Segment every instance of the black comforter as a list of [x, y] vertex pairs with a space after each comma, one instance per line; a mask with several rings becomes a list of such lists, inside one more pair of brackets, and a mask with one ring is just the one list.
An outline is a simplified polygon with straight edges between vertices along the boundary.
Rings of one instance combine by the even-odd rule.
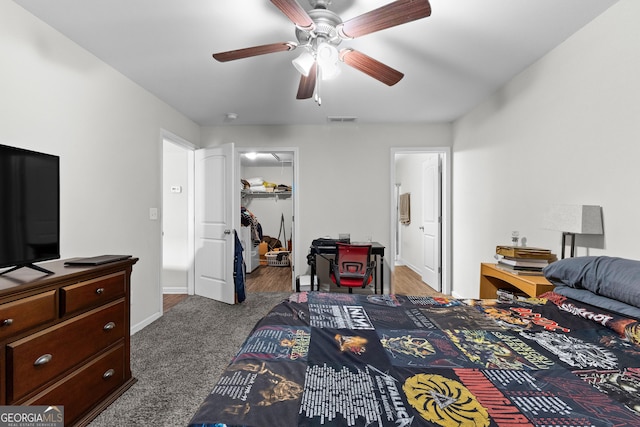
[[295, 294], [277, 306], [258, 323], [191, 421], [191, 426], [456, 426], [640, 426], [640, 334], [637, 320], [620, 316], [549, 292], [544, 299], [509, 302], [441, 299], [387, 295], [359, 295], [310, 292]]

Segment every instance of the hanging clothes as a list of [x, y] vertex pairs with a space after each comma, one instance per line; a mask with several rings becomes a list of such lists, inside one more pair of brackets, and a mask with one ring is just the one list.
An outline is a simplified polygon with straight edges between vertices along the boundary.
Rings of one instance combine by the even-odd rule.
[[263, 236], [262, 227], [258, 220], [256, 216], [252, 213], [245, 207], [241, 207], [241, 225], [251, 227], [252, 238], [257, 244], [261, 241]]
[[239, 238], [237, 231], [234, 230], [235, 239], [234, 256], [234, 281], [236, 300], [239, 303], [243, 302], [246, 298], [245, 289], [245, 265], [243, 255], [243, 247]]

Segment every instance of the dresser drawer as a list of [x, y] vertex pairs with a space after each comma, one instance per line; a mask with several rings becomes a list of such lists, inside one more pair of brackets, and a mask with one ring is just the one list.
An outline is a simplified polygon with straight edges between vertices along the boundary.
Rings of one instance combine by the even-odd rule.
[[129, 332], [125, 330], [125, 300], [119, 300], [85, 313], [7, 345], [6, 351], [7, 361], [7, 387], [6, 394], [8, 403], [17, 400], [122, 338]]
[[70, 425], [77, 420], [79, 416], [83, 414], [97, 402], [101, 400], [123, 384], [125, 380], [125, 356], [124, 345], [121, 344], [91, 361], [57, 383], [22, 404], [29, 405], [64, 405], [65, 425]]
[[106, 302], [125, 296], [126, 288], [126, 276], [124, 272], [120, 272], [99, 278], [67, 286], [61, 287], [61, 316], [84, 309], [98, 306]]
[[42, 293], [0, 305], [0, 341], [4, 339], [31, 328], [56, 319], [56, 301], [55, 290]]

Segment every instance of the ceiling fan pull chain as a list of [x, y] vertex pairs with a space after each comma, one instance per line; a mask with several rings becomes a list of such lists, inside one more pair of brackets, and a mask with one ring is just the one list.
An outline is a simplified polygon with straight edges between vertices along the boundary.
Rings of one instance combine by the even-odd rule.
[[318, 106], [321, 106], [321, 96], [320, 92], [321, 88], [322, 72], [322, 67], [319, 66], [315, 69], [317, 70], [316, 75], [316, 85], [315, 96], [315, 100]]

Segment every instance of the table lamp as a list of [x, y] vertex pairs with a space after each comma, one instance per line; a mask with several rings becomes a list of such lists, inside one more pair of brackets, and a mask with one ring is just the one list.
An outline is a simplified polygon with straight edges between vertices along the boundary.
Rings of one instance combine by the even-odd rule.
[[552, 205], [546, 211], [544, 217], [544, 228], [562, 232], [562, 243], [561, 258], [565, 259], [565, 248], [568, 238], [571, 237], [571, 249], [570, 256], [575, 257], [575, 234], [587, 234], [602, 235], [603, 231], [602, 210], [601, 206], [589, 205]]

